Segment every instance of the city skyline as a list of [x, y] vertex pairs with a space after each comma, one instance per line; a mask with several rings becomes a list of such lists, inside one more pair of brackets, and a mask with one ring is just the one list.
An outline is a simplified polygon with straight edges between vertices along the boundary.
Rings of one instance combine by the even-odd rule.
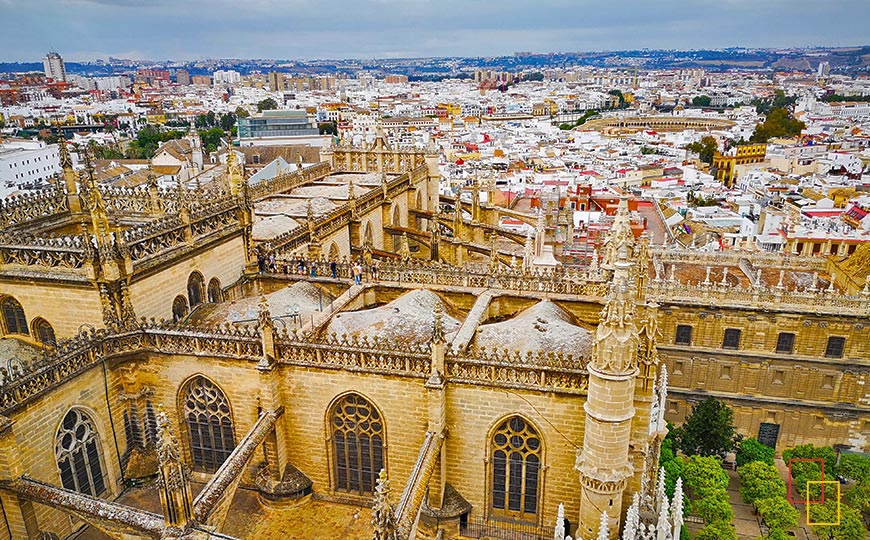
[[518, 1], [500, 3], [497, 12], [489, 4], [426, 0], [366, 0], [359, 2], [338, 1], [323, 5], [309, 0], [254, 0], [242, 8], [225, 0], [194, 0], [178, 5], [162, 0], [140, 5], [130, 0], [49, 0], [37, 6], [15, 0], [0, 0], [0, 8], [5, 14], [0, 23], [5, 44], [0, 61], [39, 61], [48, 50], [57, 50], [69, 61], [84, 61], [111, 56], [141, 60], [197, 60], [211, 58], [273, 58], [277, 59], [430, 57], [451, 56], [498, 56], [520, 51], [551, 52], [643, 49], [697, 49], [739, 47], [859, 46], [865, 43], [870, 14], [860, 0], [836, 0], [823, 5], [803, 0], [792, 2], [773, 0], [761, 4], [747, 0], [729, 0], [717, 3], [714, 9], [672, 1], [649, 4], [630, 4], [603, 11], [597, 3], [551, 0], [538, 3], [535, 10]]

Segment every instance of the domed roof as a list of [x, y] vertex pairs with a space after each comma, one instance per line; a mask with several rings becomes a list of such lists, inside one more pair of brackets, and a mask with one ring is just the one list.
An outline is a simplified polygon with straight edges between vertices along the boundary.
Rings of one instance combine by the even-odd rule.
[[506, 349], [511, 352], [518, 350], [522, 353], [539, 351], [568, 354], [578, 357], [587, 357], [591, 354], [593, 342], [593, 332], [575, 324], [573, 316], [550, 300], [544, 300], [525, 310], [509, 320], [481, 325], [478, 329], [475, 343], [478, 348], [485, 346], [487, 350]]

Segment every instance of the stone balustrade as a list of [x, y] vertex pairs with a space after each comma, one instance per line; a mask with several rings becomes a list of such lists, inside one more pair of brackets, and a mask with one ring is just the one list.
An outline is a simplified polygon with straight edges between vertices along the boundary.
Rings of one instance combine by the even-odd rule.
[[285, 193], [293, 189], [328, 176], [332, 172], [329, 164], [324, 162], [313, 165], [305, 168], [300, 171], [298, 170], [279, 175], [274, 178], [256, 184], [250, 188], [250, 196], [253, 200], [257, 200], [272, 195], [280, 193]]
[[0, 228], [5, 229], [9, 227], [44, 218], [62, 214], [69, 211], [67, 195], [63, 187], [53, 186], [43, 190], [30, 192], [16, 195], [0, 200]]
[[742, 288], [716, 282], [680, 283], [660, 279], [652, 281], [647, 288], [646, 297], [648, 301], [654, 301], [660, 304], [685, 304], [763, 310], [797, 311], [818, 314], [838, 315], [864, 317], [870, 316], [870, 293], [865, 292], [857, 296], [847, 296], [834, 291], [820, 289], [814, 290], [788, 290], [783, 287], [760, 287]]
[[[56, 349], [45, 350], [30, 363], [16, 359], [0, 368], [0, 414], [7, 414], [99, 363], [107, 357], [147, 353], [193, 355], [237, 360], [255, 367], [262, 364], [264, 357], [261, 329], [253, 324], [226, 324], [206, 327], [181, 326], [167, 321], [141, 320], [135, 328], [90, 330], [60, 343]], [[432, 351], [429, 343], [405, 343], [363, 336], [311, 335], [281, 329], [273, 331], [274, 360], [277, 364], [331, 370], [342, 370], [426, 379], [431, 376]], [[582, 394], [586, 388], [586, 359], [542, 352], [521, 354], [517, 351], [489, 351], [482, 349], [458, 354], [448, 351], [446, 365], [448, 380], [513, 388], [524, 388]]]

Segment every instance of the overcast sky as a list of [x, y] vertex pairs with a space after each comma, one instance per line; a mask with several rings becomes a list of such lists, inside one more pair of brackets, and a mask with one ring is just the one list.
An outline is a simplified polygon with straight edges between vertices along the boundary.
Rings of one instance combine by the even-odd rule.
[[373, 58], [419, 56], [491, 56], [523, 51], [544, 52], [665, 48], [780, 47], [818, 45], [862, 45], [870, 43], [870, 6], [868, 0], [503, 0], [476, 1], [470, 0], [0, 0], [0, 61], [35, 61], [55, 49], [68, 61], [113, 57], [140, 59], [269, 58]]

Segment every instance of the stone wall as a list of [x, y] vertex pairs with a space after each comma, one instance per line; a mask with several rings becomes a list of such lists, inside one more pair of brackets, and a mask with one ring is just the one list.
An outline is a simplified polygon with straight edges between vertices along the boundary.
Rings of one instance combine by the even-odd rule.
[[87, 283], [70, 284], [56, 281], [47, 282], [31, 280], [5, 280], [0, 287], [0, 295], [8, 295], [14, 297], [23, 307], [29, 327], [38, 316], [44, 319], [51, 324], [58, 339], [71, 337], [77, 333], [82, 323], [102, 325], [102, 311], [99, 294], [96, 288]]
[[[203, 275], [205, 288], [213, 277], [217, 277], [225, 288], [234, 283], [241, 277], [245, 263], [242, 237], [237, 236], [206, 251], [198, 252], [188, 258], [178, 261], [174, 265], [162, 267], [160, 272], [147, 276], [132, 283], [129, 288], [133, 305], [138, 317], [172, 319], [172, 301], [178, 294], [187, 298], [187, 284], [190, 274], [196, 270]], [[203, 300], [207, 299], [204, 293]]]

